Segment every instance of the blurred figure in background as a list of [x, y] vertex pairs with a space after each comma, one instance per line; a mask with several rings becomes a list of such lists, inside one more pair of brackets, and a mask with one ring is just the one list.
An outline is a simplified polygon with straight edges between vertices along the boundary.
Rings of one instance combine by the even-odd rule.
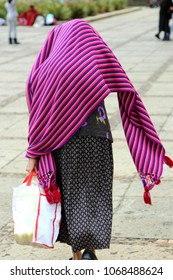
[[147, 6], [149, 6], [151, 8], [155, 8], [159, 6], [159, 4], [157, 0], [152, 0], [147, 2]]
[[4, 25], [5, 24], [5, 20], [2, 18], [0, 18], [0, 26]]
[[38, 15], [38, 11], [35, 9], [34, 5], [31, 5], [29, 9], [26, 11], [27, 25], [28, 26], [33, 26]]
[[45, 25], [55, 25], [57, 21], [56, 20], [53, 14], [50, 13], [46, 15], [45, 18]]
[[17, 42], [16, 29], [17, 19], [18, 13], [15, 6], [16, 0], [8, 0], [5, 4], [5, 5], [7, 12], [7, 17], [6, 17], [9, 30], [9, 34], [8, 32], [9, 38], [9, 44], [19, 44], [18, 40]]
[[173, 10], [173, 0], [163, 0], [160, 2], [160, 6], [159, 23], [159, 32], [154, 36], [157, 37], [159, 39], [160, 39], [160, 35], [161, 31], [164, 31], [164, 36], [163, 40], [165, 41], [169, 41], [170, 39], [170, 33], [169, 20], [171, 19]]
[[28, 25], [27, 24], [26, 12], [21, 12], [23, 13], [20, 13], [18, 21], [20, 25], [24, 26]]

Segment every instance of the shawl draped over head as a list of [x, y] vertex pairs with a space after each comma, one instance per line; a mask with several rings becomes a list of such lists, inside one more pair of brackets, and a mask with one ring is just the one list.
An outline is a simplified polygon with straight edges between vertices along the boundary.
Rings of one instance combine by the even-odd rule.
[[126, 138], [132, 157], [143, 183], [144, 189], [144, 199], [145, 203], [151, 204], [150, 191], [154, 185], [159, 183], [162, 174], [164, 162], [172, 167], [173, 163], [171, 159], [165, 156], [165, 151], [142, 101], [119, 62], [113, 53], [97, 32], [85, 21], [81, 19], [75, 19], [60, 25], [52, 29], [39, 53], [33, 66], [27, 81], [27, 102], [29, 110], [29, 123], [28, 140], [29, 144], [25, 157], [38, 158], [39, 163], [38, 170], [38, 176], [40, 183], [45, 190], [49, 202], [53, 203], [60, 200], [59, 186], [56, 185], [56, 172], [57, 172], [52, 154], [53, 151], [63, 146], [78, 130], [89, 116], [108, 95], [112, 92], [116, 92], [118, 99], [121, 118]]

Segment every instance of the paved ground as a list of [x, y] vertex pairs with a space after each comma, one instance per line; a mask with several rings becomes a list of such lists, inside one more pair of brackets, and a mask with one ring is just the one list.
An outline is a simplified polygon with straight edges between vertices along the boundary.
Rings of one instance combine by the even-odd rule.
[[[67, 259], [71, 254], [71, 248], [58, 243], [53, 250], [38, 249], [26, 246], [16, 245], [13, 235], [13, 228], [11, 206], [12, 188], [19, 185], [26, 174], [25, 170], [26, 162], [24, 155], [27, 144], [27, 120], [28, 116], [25, 98], [25, 82], [35, 58], [48, 32], [52, 28], [46, 27], [40, 28], [18, 27], [18, 38], [21, 44], [17, 46], [7, 44], [7, 27], [0, 27], [1, 38], [0, 43], [1, 54], [0, 59], [0, 137], [1, 141], [0, 150], [1, 159], [0, 164], [0, 180], [1, 184], [0, 193], [0, 259]], [[98, 258], [105, 259], [172, 259], [173, 247], [173, 171], [165, 166], [162, 183], [152, 191], [153, 207], [143, 204], [143, 189], [127, 147], [123, 132], [117, 103], [116, 94], [112, 94], [106, 101], [107, 108], [113, 133], [114, 141], [113, 147], [114, 151], [114, 164], [115, 168], [114, 179], [114, 213], [111, 246], [110, 250], [98, 251]], [[135, 12], [96, 21], [91, 23], [106, 41], [120, 61], [134, 85], [139, 92], [149, 112], [162, 141], [163, 141], [168, 154], [173, 158], [173, 96], [172, 92], [173, 84], [172, 76], [173, 72], [173, 41], [165, 42], [157, 40], [154, 36], [157, 30], [158, 18], [158, 9], [144, 8]]]

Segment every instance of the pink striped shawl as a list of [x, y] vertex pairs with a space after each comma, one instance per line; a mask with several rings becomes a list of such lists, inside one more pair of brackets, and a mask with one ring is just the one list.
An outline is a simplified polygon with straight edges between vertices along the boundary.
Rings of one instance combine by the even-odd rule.
[[51, 152], [63, 146], [76, 132], [82, 125], [94, 109], [112, 92], [117, 92], [121, 117], [126, 138], [132, 157], [143, 183], [144, 187], [144, 202], [151, 204], [149, 191], [154, 185], [159, 183], [162, 172], [164, 162], [167, 162], [163, 145], [161, 143], [149, 116], [139, 96], [116, 57], [97, 32], [85, 21], [81, 19], [75, 19], [60, 25], [52, 29], [37, 57], [27, 81], [27, 102], [29, 110], [29, 134], [28, 136], [29, 146], [26, 153], [26, 157], [39, 158], [39, 169], [38, 174], [40, 183], [49, 194], [49, 202], [52, 203], [57, 200], [56, 193], [58, 188], [55, 181], [56, 171], [56, 167]]

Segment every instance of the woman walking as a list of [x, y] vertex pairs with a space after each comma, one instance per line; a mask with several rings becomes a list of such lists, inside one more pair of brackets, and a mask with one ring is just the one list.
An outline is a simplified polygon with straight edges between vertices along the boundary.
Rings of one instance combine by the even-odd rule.
[[8, 31], [9, 39], [9, 44], [19, 44], [19, 42], [17, 40], [16, 28], [17, 20], [18, 13], [15, 6], [16, 2], [16, 0], [8, 0], [5, 4], [5, 5], [7, 12], [7, 18], [6, 16], [9, 32]]
[[159, 40], [160, 38], [160, 34], [163, 30], [164, 32], [164, 36], [163, 40], [165, 41], [169, 41], [170, 39], [170, 29], [169, 22], [172, 16], [173, 8], [173, 0], [162, 0], [160, 3], [159, 23], [159, 32], [154, 36], [157, 37]]
[[97, 260], [95, 250], [109, 248], [111, 236], [112, 218], [112, 190], [113, 172], [112, 139], [111, 131], [104, 104], [104, 100], [112, 91], [117, 93], [124, 130], [129, 148], [144, 186], [144, 202], [151, 205], [150, 190], [159, 183], [162, 172], [163, 163], [172, 164], [171, 160], [165, 156], [165, 152], [146, 110], [140, 98], [117, 59], [98, 33], [85, 21], [81, 19], [75, 19], [53, 28], [37, 57], [27, 81], [27, 100], [29, 111], [29, 144], [26, 154], [28, 158], [27, 171], [38, 170], [38, 178], [45, 191], [48, 201], [52, 203], [57, 201], [60, 191], [62, 199], [62, 216], [58, 240], [71, 246], [73, 254], [72, 259], [91, 260]]

